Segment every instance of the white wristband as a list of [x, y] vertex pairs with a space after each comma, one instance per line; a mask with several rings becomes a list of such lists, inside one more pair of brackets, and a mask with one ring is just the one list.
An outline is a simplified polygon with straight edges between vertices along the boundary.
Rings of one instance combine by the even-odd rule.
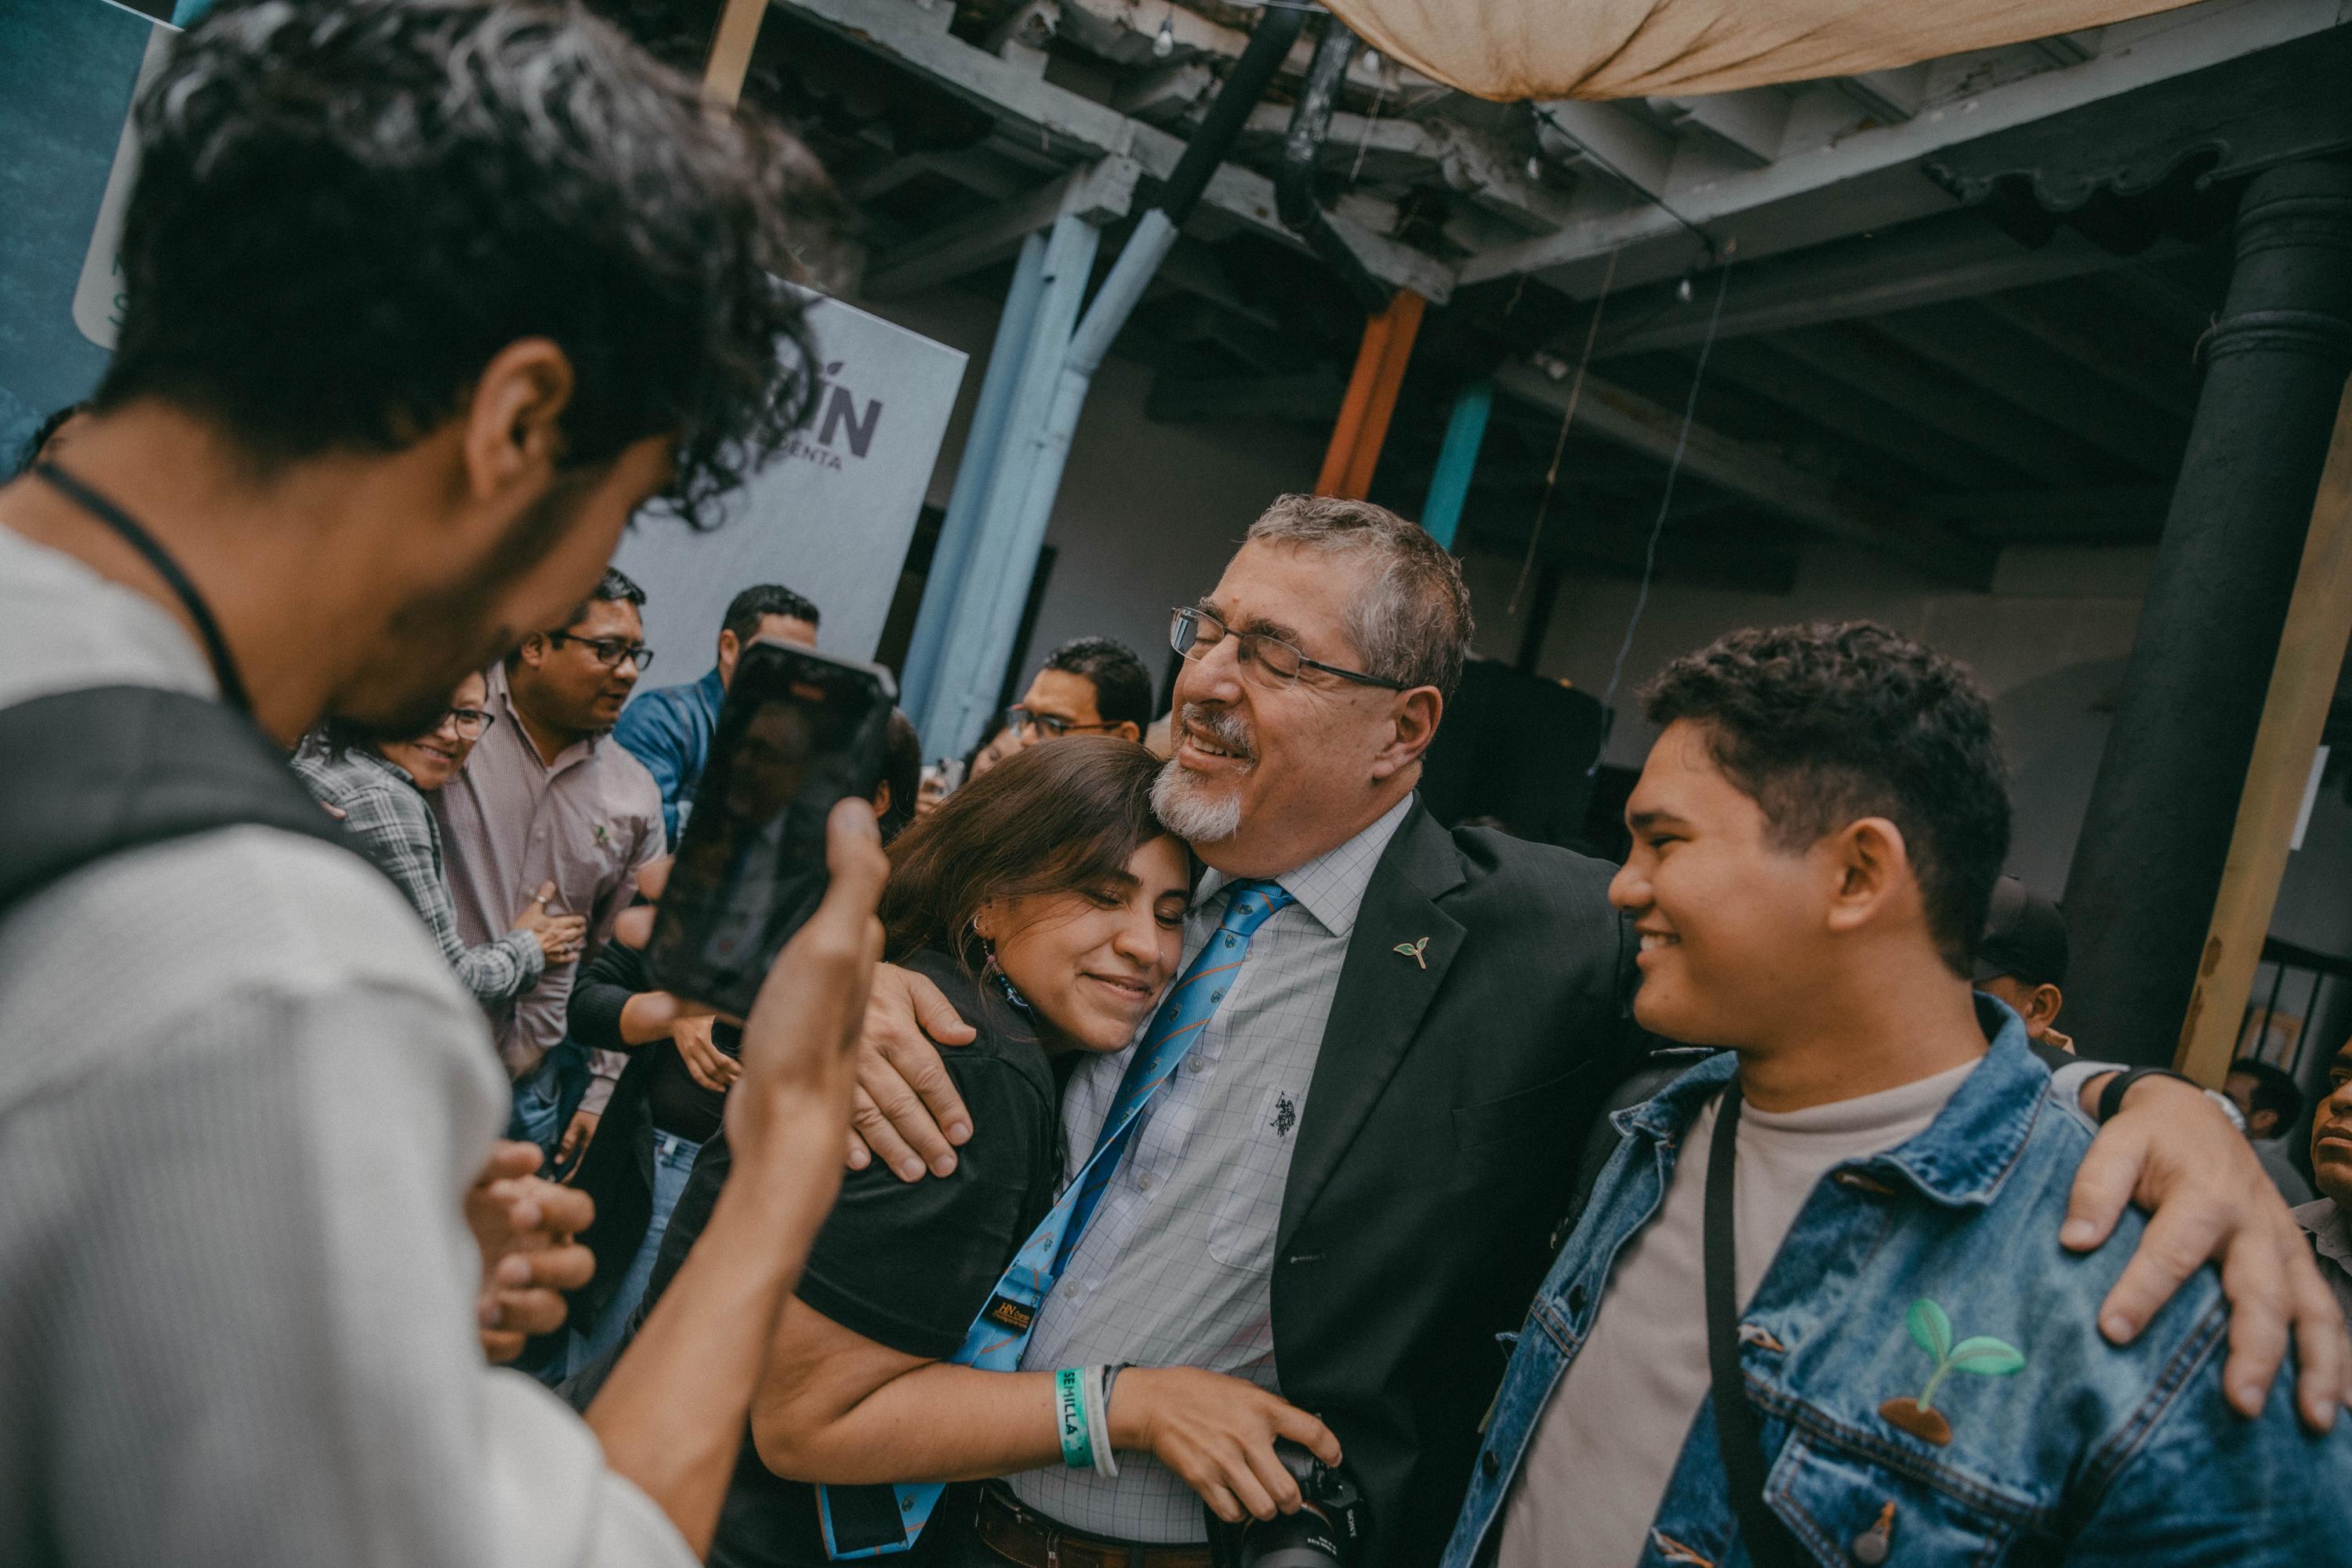
[[1093, 1466], [1097, 1474], [1107, 1478], [1117, 1478], [1118, 1470], [1110, 1436], [1107, 1394], [1108, 1368], [1097, 1363], [1083, 1369], [1082, 1386], [1087, 1407]]

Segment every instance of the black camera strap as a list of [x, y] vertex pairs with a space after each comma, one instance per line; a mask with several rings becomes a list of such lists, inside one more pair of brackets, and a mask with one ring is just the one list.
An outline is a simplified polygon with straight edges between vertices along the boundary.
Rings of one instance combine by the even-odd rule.
[[240, 713], [250, 711], [250, 702], [238, 667], [205, 600], [175, 560], [143, 525], [113, 501], [51, 461], [37, 464], [31, 473], [135, 549], [181, 602], [202, 639], [214, 671], [223, 705]]
[[1711, 1394], [1722, 1468], [1749, 1557], [1761, 1568], [1795, 1568], [1812, 1561], [1763, 1500], [1766, 1466], [1758, 1415], [1746, 1394], [1739, 1357], [1734, 1197], [1737, 1133], [1744, 1097], [1736, 1077], [1723, 1094], [1712, 1135], [1705, 1197], [1704, 1242], [1705, 1298], [1708, 1326]]

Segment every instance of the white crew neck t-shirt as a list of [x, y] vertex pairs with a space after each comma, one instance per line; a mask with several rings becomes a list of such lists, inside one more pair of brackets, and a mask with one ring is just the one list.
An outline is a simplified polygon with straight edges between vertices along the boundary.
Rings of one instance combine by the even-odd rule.
[[[1625, 1247], [1602, 1299], [1587, 1343], [1555, 1389], [1529, 1445], [1502, 1521], [1498, 1568], [1623, 1568], [1642, 1556], [1650, 1527], [1710, 1383], [1704, 1286], [1703, 1203], [1719, 1095], [1701, 1110], [1687, 1131], [1660, 1212]], [[1977, 1064], [1972, 1062], [1895, 1089], [1792, 1112], [1772, 1113], [1745, 1105], [1738, 1131], [1735, 1200], [1738, 1300], [1745, 1308], [1815, 1184], [1833, 1165], [1892, 1149], [1925, 1131]]]

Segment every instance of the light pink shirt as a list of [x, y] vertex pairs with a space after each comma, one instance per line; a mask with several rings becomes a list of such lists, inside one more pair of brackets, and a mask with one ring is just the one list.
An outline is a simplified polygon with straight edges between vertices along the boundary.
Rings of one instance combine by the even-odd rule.
[[[509, 931], [542, 882], [554, 881], [553, 912], [588, 915], [588, 945], [574, 964], [550, 965], [535, 986], [491, 1016], [500, 1054], [512, 1078], [526, 1076], [564, 1036], [566, 1006], [575, 975], [609, 937], [618, 914], [634, 900], [638, 867], [667, 853], [659, 789], [644, 765], [621, 746], [602, 736], [576, 743], [543, 763], [515, 709], [506, 670], [490, 671], [488, 706], [498, 718], [478, 742], [462, 772], [432, 797], [443, 831], [447, 870], [462, 939], [470, 945]], [[618, 1053], [600, 1052], [585, 1110], [600, 1111], [624, 1060]]]

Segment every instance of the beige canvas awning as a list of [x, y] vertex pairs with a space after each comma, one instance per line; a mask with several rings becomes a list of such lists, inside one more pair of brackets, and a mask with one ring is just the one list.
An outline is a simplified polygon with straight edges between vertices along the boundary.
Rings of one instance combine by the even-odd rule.
[[1478, 97], [1499, 100], [1703, 95], [1780, 82], [1866, 73], [1956, 53], [2077, 31], [2174, 8], [2185, 0], [1324, 0], [1370, 46], [1417, 71]]

